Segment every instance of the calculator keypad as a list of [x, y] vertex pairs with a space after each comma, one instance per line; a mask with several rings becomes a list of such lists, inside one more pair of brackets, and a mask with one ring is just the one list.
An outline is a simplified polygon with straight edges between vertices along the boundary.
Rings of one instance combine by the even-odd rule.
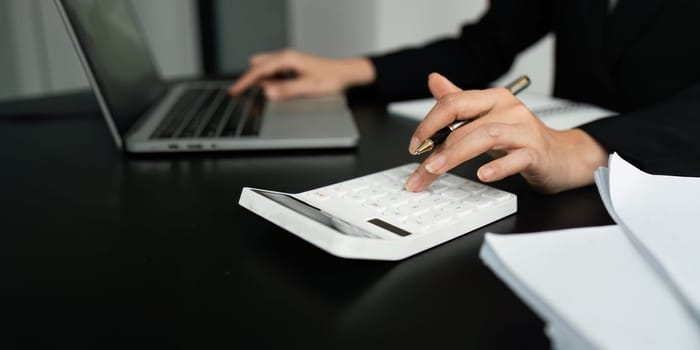
[[450, 174], [443, 174], [425, 190], [418, 193], [406, 191], [404, 185], [408, 177], [416, 168], [416, 163], [369, 175], [310, 191], [310, 195], [321, 201], [332, 200], [341, 200], [350, 205], [361, 206], [376, 214], [378, 218], [413, 233], [421, 233], [476, 213], [481, 209], [486, 208], [500, 201], [510, 198], [513, 194]]

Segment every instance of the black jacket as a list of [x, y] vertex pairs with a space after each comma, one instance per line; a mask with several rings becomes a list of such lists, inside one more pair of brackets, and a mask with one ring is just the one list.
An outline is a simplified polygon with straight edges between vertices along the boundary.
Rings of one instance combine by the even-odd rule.
[[555, 67], [554, 96], [595, 104], [620, 112], [620, 116], [593, 122], [581, 127], [610, 151], [616, 151], [633, 163], [650, 172], [700, 176], [700, 28], [700, 0], [620, 0], [614, 12], [608, 12], [608, 0], [492, 0], [488, 11], [478, 22], [464, 26], [459, 37], [439, 40], [420, 48], [411, 48], [381, 56], [370, 57], [376, 68], [377, 80], [373, 88], [385, 101], [428, 97], [427, 74], [438, 71], [463, 88], [483, 88], [508, 70], [517, 54], [550, 32], [555, 34]]

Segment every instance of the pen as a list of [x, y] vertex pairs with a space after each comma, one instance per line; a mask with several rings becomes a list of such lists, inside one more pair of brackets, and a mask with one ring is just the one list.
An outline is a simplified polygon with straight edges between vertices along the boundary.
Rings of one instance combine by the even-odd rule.
[[[423, 141], [416, 149], [413, 153], [413, 155], [419, 155], [432, 150], [443, 142], [451, 132], [468, 123], [473, 119], [463, 120], [454, 123], [438, 131], [429, 138]], [[528, 76], [524, 75], [512, 82], [505, 87], [507, 89], [514, 95], [525, 89], [530, 84], [530, 80]]]

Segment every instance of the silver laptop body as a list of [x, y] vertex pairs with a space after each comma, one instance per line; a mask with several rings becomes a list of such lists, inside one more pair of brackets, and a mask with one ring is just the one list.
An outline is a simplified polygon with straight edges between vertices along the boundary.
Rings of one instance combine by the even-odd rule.
[[129, 152], [172, 152], [226, 150], [247, 150], [355, 147], [360, 136], [343, 95], [301, 98], [284, 101], [265, 101], [260, 88], [254, 88], [239, 97], [227, 96], [226, 89], [231, 81], [193, 81], [170, 85], [161, 80], [139, 24], [129, 0], [55, 0], [56, 4], [88, 77], [117, 146]]

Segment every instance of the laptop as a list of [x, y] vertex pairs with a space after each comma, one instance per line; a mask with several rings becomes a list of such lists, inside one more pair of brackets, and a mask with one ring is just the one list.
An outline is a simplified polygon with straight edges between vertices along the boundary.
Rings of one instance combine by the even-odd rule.
[[165, 83], [159, 75], [148, 45], [130, 1], [126, 0], [54, 0], [85, 70], [117, 147], [128, 152], [182, 152], [224, 150], [251, 150], [323, 148], [340, 148], [356, 146], [359, 136], [354, 120], [343, 95], [301, 98], [284, 101], [266, 101], [260, 87], [254, 87], [239, 96], [231, 97], [225, 91], [232, 81], [191, 81], [174, 84]]

